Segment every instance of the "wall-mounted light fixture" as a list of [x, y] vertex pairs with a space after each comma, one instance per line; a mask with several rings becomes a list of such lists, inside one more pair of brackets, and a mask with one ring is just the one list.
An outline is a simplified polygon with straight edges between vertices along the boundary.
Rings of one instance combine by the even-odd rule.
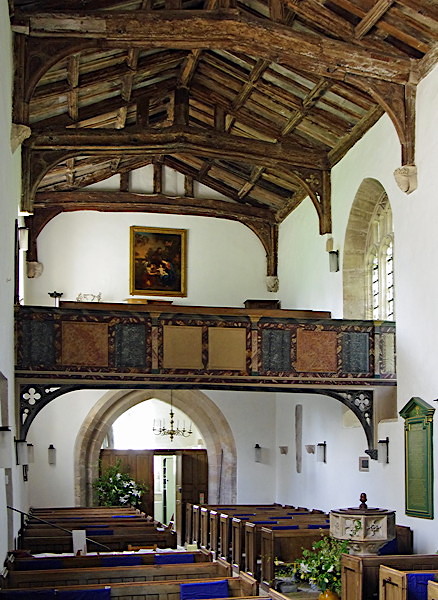
[[326, 463], [326, 447], [327, 445], [325, 440], [323, 443], [318, 443], [316, 446], [316, 458], [318, 462], [322, 462]]
[[334, 250], [329, 252], [329, 266], [330, 272], [338, 272], [339, 270], [339, 252], [338, 250]]
[[254, 458], [255, 462], [259, 463], [261, 462], [262, 454], [262, 450], [261, 446], [257, 443], [256, 442], [254, 449]]
[[34, 463], [34, 445], [31, 443], [27, 443], [28, 453], [28, 464], [30, 464]]
[[388, 464], [389, 462], [389, 437], [386, 437], [386, 438], [378, 441], [378, 462], [381, 463]]
[[52, 445], [54, 444], [50, 444], [48, 448], [48, 463], [51, 465], [55, 465], [56, 463], [56, 448]]
[[19, 465], [28, 465], [28, 448], [26, 440], [21, 440], [17, 439], [15, 440], [16, 452], [16, 464]]
[[0, 426], [0, 468], [11, 468], [13, 464], [13, 455], [12, 432], [9, 426]]
[[288, 453], [288, 446], [279, 446], [280, 454], [283, 455], [287, 455]]
[[333, 237], [329, 237], [326, 242], [326, 250], [329, 256], [329, 268], [330, 272], [339, 272], [339, 250], [334, 250], [334, 242]]

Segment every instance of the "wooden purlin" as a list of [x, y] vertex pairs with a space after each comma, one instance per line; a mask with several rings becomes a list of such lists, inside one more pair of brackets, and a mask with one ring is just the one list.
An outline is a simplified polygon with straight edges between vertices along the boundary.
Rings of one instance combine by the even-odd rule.
[[[262, 19], [234, 9], [219, 11], [166, 11], [125, 13], [111, 11], [95, 13], [91, 17], [85, 13], [55, 13], [23, 15], [19, 20], [20, 28], [31, 36], [61, 37], [64, 44], [71, 38], [75, 39], [80, 36], [81, 40], [106, 48], [141, 47], [165, 47], [191, 49], [195, 48], [202, 49], [215, 48], [248, 53], [270, 61], [274, 61], [288, 65], [300, 63], [312, 73], [343, 80], [345, 73], [353, 73], [374, 78], [402, 82], [408, 81], [411, 67], [410, 61], [394, 53], [376, 51], [371, 53], [359, 45], [326, 37], [302, 33], [286, 26]], [[77, 27], [70, 26], [76, 19]], [[123, 28], [119, 27], [123, 20]]]

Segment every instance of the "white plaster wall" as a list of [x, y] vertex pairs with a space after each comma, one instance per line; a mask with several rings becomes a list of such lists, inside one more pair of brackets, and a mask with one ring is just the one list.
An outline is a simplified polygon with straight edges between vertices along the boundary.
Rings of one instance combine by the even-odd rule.
[[61, 214], [54, 218], [44, 229], [38, 238], [38, 260], [44, 264], [44, 271], [39, 278], [25, 280], [25, 304], [44, 305], [54, 305], [47, 293], [55, 290], [63, 292], [62, 300], [75, 300], [79, 293], [102, 293], [102, 300], [108, 302], [122, 302], [129, 297], [129, 269], [130, 225], [143, 226], [180, 228], [188, 230], [187, 248], [188, 252], [187, 297], [173, 299], [178, 304], [216, 306], [242, 306], [247, 298], [268, 298], [270, 293], [266, 291], [266, 256], [261, 242], [248, 228], [237, 222], [199, 217], [185, 217], [173, 215], [102, 213], [86, 211]]
[[[208, 391], [207, 395], [214, 401], [223, 413], [231, 428], [235, 439], [237, 455], [237, 503], [272, 503], [275, 492], [275, 463], [276, 459], [275, 438], [275, 415], [276, 411], [275, 394], [263, 392], [230, 392]], [[261, 462], [256, 464], [254, 448], [257, 442], [261, 447]]]
[[[36, 417], [29, 430], [28, 441], [33, 443], [35, 448], [35, 461], [29, 468], [29, 491], [32, 506], [74, 506], [74, 451], [77, 434], [88, 413], [97, 401], [104, 395], [103, 391], [82, 390], [66, 394], [49, 403]], [[237, 457], [237, 502], [272, 503], [275, 490], [275, 398], [274, 394], [234, 392], [217, 392], [209, 391], [205, 393], [215, 402], [230, 425], [236, 443]], [[49, 444], [53, 444], [57, 451], [56, 465], [48, 465], [47, 450]], [[262, 448], [262, 463], [256, 463], [254, 459], [254, 447], [257, 442]], [[157, 442], [156, 448], [166, 447]], [[260, 487], [260, 481], [265, 482]]]
[[[397, 434], [395, 423], [380, 424], [378, 436], [391, 438], [391, 463], [387, 465], [370, 460], [370, 472], [359, 472], [359, 457], [366, 457], [367, 442], [364, 431], [357, 420], [345, 417], [346, 409], [342, 403], [331, 397], [315, 394], [277, 394], [277, 445], [286, 445], [289, 449], [288, 455], [280, 455], [277, 461], [277, 501], [329, 511], [334, 508], [342, 508], [359, 505], [360, 492], [367, 492], [369, 505], [394, 509], [397, 498], [393, 492], [399, 493], [391, 483], [391, 468], [397, 454], [393, 443], [394, 433]], [[299, 403], [302, 407], [303, 414], [302, 453], [302, 469], [300, 473], [296, 469], [295, 408]], [[327, 445], [327, 463], [316, 461], [316, 454], [307, 453], [305, 445], [315, 446], [325, 441]], [[381, 485], [385, 481], [389, 485]]]
[[[35, 459], [33, 464], [29, 465], [29, 495], [31, 505], [40, 507], [49, 506], [74, 506], [75, 502], [74, 493], [74, 448], [77, 434], [87, 414], [105, 392], [101, 390], [82, 390], [63, 395], [54, 400], [41, 410], [31, 424], [28, 435], [28, 441], [34, 444]], [[56, 465], [48, 465], [48, 447], [51, 443], [56, 449]]]
[[[0, 226], [1, 230], [0, 243], [0, 371], [7, 380], [8, 397], [4, 399], [0, 419], [0, 425], [10, 425], [13, 435], [17, 434], [15, 423], [14, 396], [14, 344], [13, 321], [14, 285], [14, 227], [20, 193], [20, 150], [13, 155], [10, 148], [12, 81], [12, 42], [9, 24], [8, 2], [0, 2], [0, 54], [2, 58], [0, 62], [0, 183]], [[26, 492], [20, 468], [13, 466], [12, 470], [0, 469], [0, 561], [4, 557], [9, 546], [8, 533], [8, 515], [6, 506], [9, 501], [16, 508], [25, 510], [27, 506]], [[19, 528], [19, 515], [13, 512], [12, 537]], [[7, 498], [7, 485], [9, 494]]]
[[[415, 395], [436, 406], [434, 400], [438, 397], [435, 374], [437, 361], [438, 313], [436, 306], [438, 283], [435, 273], [435, 264], [438, 258], [436, 186], [438, 133], [438, 67], [419, 84], [417, 102], [417, 123], [416, 160], [419, 182], [417, 191], [407, 196], [398, 189], [392, 173], [400, 164], [400, 145], [393, 126], [386, 115], [379, 121], [332, 171], [332, 203], [333, 237], [342, 257], [343, 243], [352, 201], [363, 179], [369, 177], [379, 180], [387, 192], [393, 212], [395, 239], [395, 289], [397, 332], [398, 411]], [[294, 472], [293, 456], [281, 457], [278, 462], [277, 501], [309, 504], [315, 492], [321, 508], [355, 505], [361, 490], [367, 493], [371, 504], [396, 509], [398, 523], [408, 525], [414, 529], [414, 544], [417, 552], [437, 552], [436, 536], [429, 520], [405, 517], [404, 503], [403, 420], [380, 424], [377, 437], [390, 437], [390, 464], [383, 466], [371, 461], [370, 473], [358, 473], [357, 456], [363, 455], [364, 437], [361, 430], [344, 430], [339, 424], [341, 410], [334, 400], [313, 399], [310, 404], [307, 398], [303, 405], [307, 415], [305, 435], [323, 435], [329, 445], [329, 460], [326, 466], [307, 462], [306, 471], [299, 475]], [[307, 200], [282, 224], [280, 240], [280, 289], [283, 307], [289, 303], [295, 307], [331, 310], [334, 317], [342, 316], [342, 287], [341, 274], [328, 273], [325, 246], [317, 237], [317, 219], [311, 203]], [[292, 408], [297, 399], [287, 400], [279, 396], [277, 407], [277, 434], [279, 443], [286, 445], [287, 438], [294, 440], [288, 429]], [[292, 472], [290, 480], [282, 480], [283, 467]], [[312, 238], [306, 244], [304, 232], [310, 229]], [[437, 512], [437, 491], [435, 483], [435, 512]], [[435, 465], [438, 450], [435, 442]], [[292, 279], [284, 284], [288, 273]], [[310, 414], [310, 406], [315, 406], [315, 411]]]

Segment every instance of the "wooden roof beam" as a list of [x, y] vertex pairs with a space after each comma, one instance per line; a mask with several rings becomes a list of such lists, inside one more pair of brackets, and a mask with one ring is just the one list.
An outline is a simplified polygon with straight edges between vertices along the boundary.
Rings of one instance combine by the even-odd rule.
[[394, 54], [370, 51], [357, 45], [322, 36], [316, 36], [293, 30], [284, 25], [251, 16], [237, 10], [229, 9], [220, 11], [165, 11], [125, 13], [108, 11], [91, 15], [81, 12], [26, 14], [16, 15], [13, 20], [13, 29], [31, 36], [73, 38], [89, 45], [90, 40], [106, 47], [171, 47], [177, 49], [223, 49], [246, 53], [283, 64], [297, 66], [297, 57], [302, 67], [320, 75], [342, 80], [346, 72], [390, 81], [405, 82], [409, 79], [412, 61]]
[[129, 129], [113, 131], [106, 129], [86, 129], [54, 131], [32, 135], [26, 142], [27, 149], [43, 151], [61, 151], [65, 153], [65, 158], [76, 155], [97, 155], [104, 156], [108, 154], [141, 155], [156, 155], [189, 152], [196, 155], [212, 158], [222, 158], [269, 166], [275, 166], [279, 164], [324, 169], [329, 165], [325, 153], [307, 149], [304, 154], [301, 147], [286, 140], [278, 143], [273, 143], [230, 135], [213, 130], [205, 130], [186, 127], [170, 127], [166, 129]]
[[360, 39], [364, 37], [376, 24], [389, 8], [393, 5], [395, 0], [378, 0], [371, 10], [363, 17], [354, 30], [354, 35], [356, 39]]

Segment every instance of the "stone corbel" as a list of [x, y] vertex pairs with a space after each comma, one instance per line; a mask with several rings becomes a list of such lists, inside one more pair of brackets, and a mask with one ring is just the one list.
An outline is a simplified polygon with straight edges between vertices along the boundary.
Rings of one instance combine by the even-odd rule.
[[409, 194], [417, 189], [417, 169], [416, 165], [403, 165], [402, 167], [398, 168], [394, 171], [394, 177], [397, 184], [401, 191], [407, 194]]
[[279, 280], [278, 276], [272, 276], [272, 275], [266, 277], [266, 281], [267, 289], [268, 292], [278, 292], [279, 288]]
[[22, 144], [25, 139], [29, 138], [32, 133], [30, 127], [25, 125], [21, 124], [12, 123], [11, 130], [11, 150], [14, 154], [18, 147]]

